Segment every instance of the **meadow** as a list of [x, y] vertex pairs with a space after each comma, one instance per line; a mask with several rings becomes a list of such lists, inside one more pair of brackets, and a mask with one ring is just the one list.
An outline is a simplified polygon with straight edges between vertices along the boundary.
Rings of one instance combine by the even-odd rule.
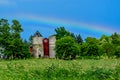
[[9, 61], [5, 60], [0, 60], [0, 80], [120, 80], [120, 60], [118, 59], [107, 59], [95, 60], [91, 59], [71, 60], [66, 60], [48, 59], [28, 59], [26, 60], [13, 60]]

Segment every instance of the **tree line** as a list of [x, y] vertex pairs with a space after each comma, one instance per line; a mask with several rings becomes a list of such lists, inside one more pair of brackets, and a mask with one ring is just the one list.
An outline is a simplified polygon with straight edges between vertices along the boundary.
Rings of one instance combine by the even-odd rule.
[[111, 35], [112, 36], [102, 35], [99, 39], [92, 37], [87, 37], [83, 42], [83, 40], [80, 34], [76, 35], [75, 34], [68, 31], [63, 27], [60, 27], [55, 29], [57, 41], [56, 42], [56, 48], [55, 46], [56, 53], [56, 57], [60, 59], [70, 59], [83, 58], [87, 58], [98, 59], [107, 57], [108, 58], [119, 58], [120, 56], [120, 35], [117, 33], [116, 32]]

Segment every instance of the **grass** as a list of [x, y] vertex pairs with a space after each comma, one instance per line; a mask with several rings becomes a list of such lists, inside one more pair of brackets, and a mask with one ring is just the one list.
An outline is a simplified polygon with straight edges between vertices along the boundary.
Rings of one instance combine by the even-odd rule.
[[75, 60], [69, 61], [71, 60], [65, 61], [65, 60], [47, 59], [30, 59], [26, 60], [15, 60], [7, 61], [1, 60], [0, 63], [0, 80], [119, 80], [120, 78], [120, 60], [118, 59], [110, 59], [92, 60], [87, 59], [85, 60]]

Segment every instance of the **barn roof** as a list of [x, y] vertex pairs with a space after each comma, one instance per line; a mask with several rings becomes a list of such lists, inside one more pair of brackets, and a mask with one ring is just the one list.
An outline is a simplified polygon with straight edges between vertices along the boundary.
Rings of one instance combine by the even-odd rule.
[[42, 37], [42, 36], [39, 31], [36, 31], [34, 35], [34, 38], [36, 36], [41, 37]]

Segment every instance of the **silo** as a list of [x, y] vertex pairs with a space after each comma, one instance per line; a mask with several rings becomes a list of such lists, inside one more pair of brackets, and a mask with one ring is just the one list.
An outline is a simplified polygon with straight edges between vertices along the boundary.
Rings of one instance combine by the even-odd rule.
[[43, 38], [36, 32], [33, 37], [32, 46], [33, 44], [33, 53], [32, 53], [35, 58], [43, 57], [44, 56], [43, 53], [43, 42], [42, 44]]
[[55, 49], [54, 51], [55, 47], [56, 37], [54, 36], [50, 36], [49, 39], [49, 57], [51, 58], [55, 58]]

